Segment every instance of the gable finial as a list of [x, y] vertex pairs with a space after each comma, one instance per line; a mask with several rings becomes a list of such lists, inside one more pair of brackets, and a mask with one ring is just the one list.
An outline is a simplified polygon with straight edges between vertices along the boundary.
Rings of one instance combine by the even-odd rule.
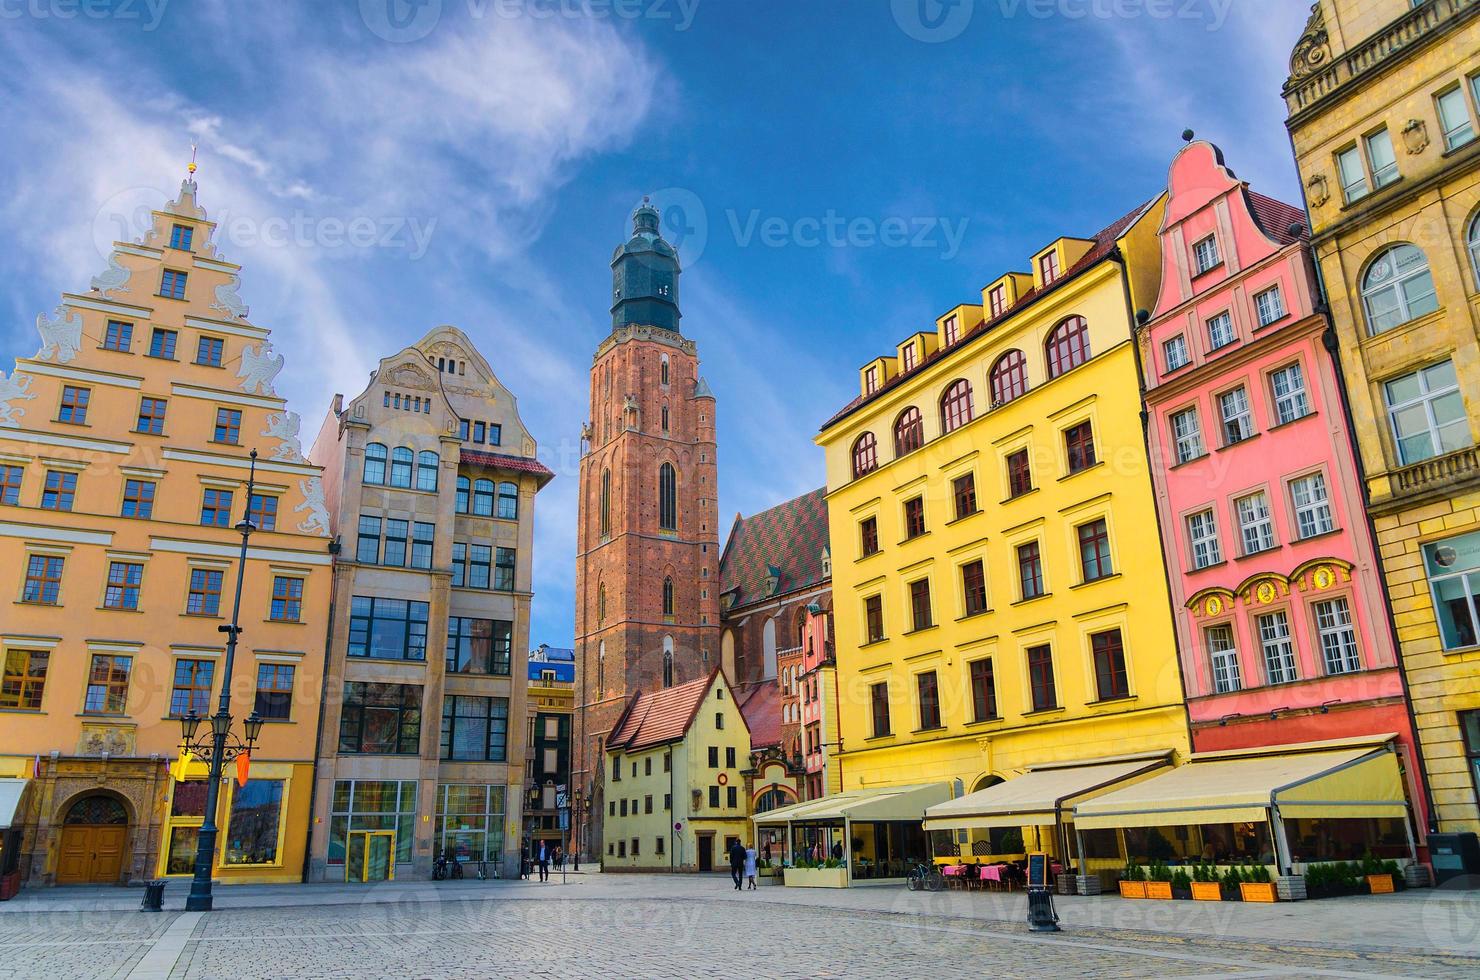
[[191, 148], [191, 158], [187, 168], [188, 173], [192, 178], [197, 169], [196, 160], [198, 145], [192, 141]]

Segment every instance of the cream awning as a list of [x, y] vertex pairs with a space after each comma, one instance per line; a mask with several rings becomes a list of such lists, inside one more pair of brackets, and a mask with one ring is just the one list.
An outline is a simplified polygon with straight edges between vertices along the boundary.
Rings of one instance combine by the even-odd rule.
[[752, 819], [756, 825], [769, 825], [812, 822], [841, 824], [845, 821], [920, 821], [927, 808], [948, 798], [950, 794], [949, 783], [894, 787], [880, 787], [846, 792], [760, 814]]
[[19, 804], [29, 780], [24, 778], [0, 778], [0, 830], [7, 829], [13, 826], [18, 812]]
[[932, 806], [925, 812], [925, 830], [948, 830], [1057, 825], [1061, 812], [1078, 800], [1114, 789], [1126, 780], [1153, 773], [1169, 764], [1170, 751], [1033, 767], [1022, 775], [967, 795]]
[[1366, 738], [1195, 755], [1184, 766], [1075, 805], [1074, 818], [1077, 829], [1189, 825], [1196, 824], [1264, 821], [1275, 806], [1282, 817], [1405, 817], [1405, 793], [1391, 735]]

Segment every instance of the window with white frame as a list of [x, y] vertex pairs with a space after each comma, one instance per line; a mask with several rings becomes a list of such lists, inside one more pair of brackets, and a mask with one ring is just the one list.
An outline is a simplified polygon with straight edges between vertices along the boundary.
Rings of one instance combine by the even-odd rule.
[[1274, 547], [1273, 526], [1267, 497], [1263, 491], [1236, 499], [1235, 504], [1240, 530], [1243, 553], [1249, 555], [1268, 550]]
[[1463, 649], [1480, 643], [1480, 531], [1466, 534], [1423, 545], [1425, 568], [1440, 629], [1443, 647], [1447, 650]]
[[1384, 395], [1400, 463], [1407, 465], [1470, 446], [1473, 441], [1453, 362], [1448, 360], [1384, 383]]
[[1246, 440], [1254, 434], [1249, 402], [1245, 388], [1241, 386], [1218, 395], [1225, 445], [1232, 445]]
[[1463, 89], [1457, 85], [1437, 96], [1435, 100], [1439, 119], [1444, 136], [1446, 150], [1451, 150], [1468, 143], [1475, 138], [1475, 131]]
[[1286, 311], [1280, 287], [1275, 286], [1255, 295], [1254, 299], [1258, 321], [1261, 327], [1270, 325], [1281, 319], [1286, 315]]
[[1359, 149], [1355, 145], [1336, 153], [1337, 168], [1342, 186], [1344, 203], [1350, 203], [1366, 196], [1370, 190]]
[[1362, 669], [1348, 601], [1343, 596], [1315, 603], [1313, 609], [1326, 672], [1329, 675], [1353, 672]]
[[1236, 339], [1230, 313], [1223, 312], [1207, 320], [1207, 329], [1210, 349], [1216, 350], [1229, 345]]
[[1287, 683], [1297, 680], [1296, 664], [1287, 613], [1281, 610], [1256, 617], [1256, 623], [1259, 633], [1267, 680], [1271, 684]]
[[1209, 655], [1215, 693], [1223, 694], [1242, 690], [1242, 681], [1233, 631], [1230, 625], [1221, 624], [1208, 627], [1204, 630], [1205, 644]]
[[1363, 138], [1374, 188], [1380, 189], [1396, 181], [1400, 177], [1391, 137], [1385, 128]]
[[[1477, 287], [1480, 287], [1480, 213], [1477, 213], [1470, 225], [1468, 236], [1468, 249], [1472, 264], [1472, 268], [1476, 281]], [[1480, 76], [1477, 76], [1477, 81], [1480, 81]]]
[[[1171, 372], [1179, 369], [1190, 362], [1190, 358], [1185, 336], [1180, 334], [1163, 342], [1163, 351], [1166, 372]], [[1476, 227], [1480, 234], [1480, 218], [1477, 218]], [[1477, 268], [1480, 268], [1480, 258], [1477, 258]], [[1476, 248], [1480, 248], [1480, 242], [1476, 242]]]
[[1326, 479], [1322, 473], [1315, 473], [1290, 481], [1290, 491], [1294, 508], [1299, 538], [1304, 539], [1332, 531], [1335, 526], [1329, 500]]
[[1217, 564], [1222, 561], [1221, 548], [1217, 532], [1215, 516], [1212, 508], [1186, 517], [1193, 564], [1196, 570]]
[[1271, 388], [1273, 393], [1278, 424], [1283, 424], [1295, 421], [1309, 414], [1309, 404], [1302, 369], [1298, 361], [1270, 373]]
[[1216, 237], [1211, 235], [1195, 243], [1193, 249], [1197, 275], [1204, 273], [1219, 265], [1221, 260]]
[[1369, 331], [1373, 336], [1438, 310], [1438, 300], [1430, 268], [1424, 253], [1414, 245], [1402, 243], [1382, 251], [1370, 265], [1362, 281], [1362, 298]]
[[1204, 452], [1197, 409], [1193, 407], [1172, 414], [1171, 421], [1177, 460], [1179, 464], [1201, 457]]

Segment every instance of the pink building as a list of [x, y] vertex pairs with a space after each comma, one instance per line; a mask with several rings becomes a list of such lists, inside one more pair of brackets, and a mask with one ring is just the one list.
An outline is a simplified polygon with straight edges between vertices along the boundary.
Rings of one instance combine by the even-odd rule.
[[841, 791], [841, 760], [837, 758], [838, 711], [835, 662], [833, 653], [831, 595], [809, 606], [803, 645], [801, 671], [797, 685], [800, 710], [802, 755], [805, 774], [803, 800], [818, 799]]
[[1200, 140], [1185, 147], [1171, 164], [1162, 246], [1163, 276], [1158, 304], [1140, 333], [1151, 456], [1195, 752], [1395, 733], [1419, 828], [1429, 824], [1413, 734], [1336, 366], [1324, 342], [1330, 335], [1310, 257], [1304, 212], [1249, 190], [1225, 165], [1219, 148]]

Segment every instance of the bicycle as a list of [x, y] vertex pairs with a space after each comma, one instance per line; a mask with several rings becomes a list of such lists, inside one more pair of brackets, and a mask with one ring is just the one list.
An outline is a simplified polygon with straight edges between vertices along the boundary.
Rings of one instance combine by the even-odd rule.
[[906, 877], [907, 890], [914, 891], [924, 890], [934, 892], [943, 890], [945, 886], [944, 876], [933, 866], [918, 862]]

